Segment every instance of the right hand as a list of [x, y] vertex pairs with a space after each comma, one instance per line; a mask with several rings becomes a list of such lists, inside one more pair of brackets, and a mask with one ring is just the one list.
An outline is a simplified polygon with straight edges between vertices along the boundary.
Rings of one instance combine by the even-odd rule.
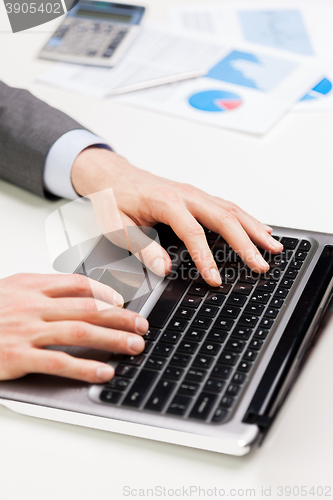
[[19, 274], [0, 280], [0, 380], [16, 379], [30, 373], [41, 373], [61, 376], [93, 383], [103, 383], [114, 377], [114, 369], [108, 364], [96, 361], [77, 358], [63, 352], [43, 349], [47, 346], [58, 345], [77, 346], [133, 355], [139, 354], [144, 348], [144, 341], [142, 335], [146, 333], [149, 321], [135, 313], [121, 308], [123, 300], [119, 294], [107, 286], [77, 274], [67, 275]]

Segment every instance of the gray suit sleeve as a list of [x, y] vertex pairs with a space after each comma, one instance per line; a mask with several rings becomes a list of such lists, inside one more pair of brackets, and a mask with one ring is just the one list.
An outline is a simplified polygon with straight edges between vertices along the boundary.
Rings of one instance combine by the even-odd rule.
[[85, 128], [65, 114], [33, 96], [29, 91], [9, 87], [0, 81], [0, 177], [21, 187], [44, 197], [50, 197], [43, 187], [43, 175], [46, 157], [51, 147], [63, 134], [75, 129], [83, 129]]

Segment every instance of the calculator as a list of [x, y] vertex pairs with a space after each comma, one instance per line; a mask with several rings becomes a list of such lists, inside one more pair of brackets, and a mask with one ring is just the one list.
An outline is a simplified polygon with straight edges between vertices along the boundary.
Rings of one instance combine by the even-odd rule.
[[146, 7], [98, 1], [80, 1], [66, 16], [58, 28], [40, 52], [39, 57], [59, 61], [92, 65], [110, 67], [116, 65], [134, 40], [140, 29], [140, 25]]

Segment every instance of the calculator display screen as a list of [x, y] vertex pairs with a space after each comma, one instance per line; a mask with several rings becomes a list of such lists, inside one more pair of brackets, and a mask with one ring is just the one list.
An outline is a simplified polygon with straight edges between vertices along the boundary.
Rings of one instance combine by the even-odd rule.
[[98, 11], [79, 9], [75, 12], [77, 16], [88, 17], [101, 18], [125, 23], [130, 21], [132, 17], [131, 15], [128, 15], [112, 13]]

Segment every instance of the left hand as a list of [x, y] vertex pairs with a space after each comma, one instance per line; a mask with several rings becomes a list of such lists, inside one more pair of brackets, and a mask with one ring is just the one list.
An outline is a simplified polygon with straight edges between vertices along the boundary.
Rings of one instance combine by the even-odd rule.
[[[112, 189], [124, 229], [130, 226], [153, 226], [158, 222], [170, 225], [176, 234], [185, 244], [202, 277], [212, 286], [221, 285], [221, 278], [206, 239], [202, 225], [222, 236], [253, 271], [263, 273], [269, 269], [269, 265], [263, 258], [255, 245], [272, 253], [280, 253], [284, 247], [271, 236], [272, 228], [261, 223], [234, 204], [218, 197], [212, 196], [193, 186], [164, 179], [137, 168], [128, 163], [126, 159], [108, 150], [92, 147], [86, 149], [77, 156], [72, 169], [72, 184], [79, 195], [86, 196], [111, 188]], [[168, 253], [154, 242], [144, 249], [144, 263], [159, 276], [166, 276], [171, 270], [171, 261]]]

